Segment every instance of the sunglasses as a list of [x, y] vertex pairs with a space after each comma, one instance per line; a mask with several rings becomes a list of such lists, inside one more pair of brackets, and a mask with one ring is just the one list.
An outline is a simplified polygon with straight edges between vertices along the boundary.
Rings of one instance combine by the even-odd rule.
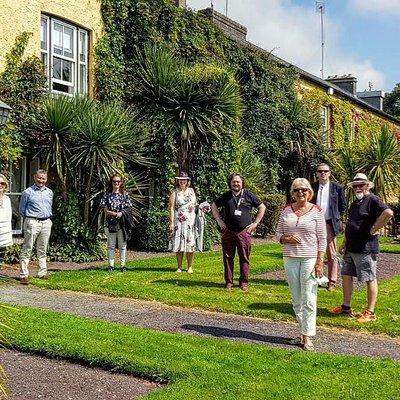
[[6, 187], [7, 185], [7, 183], [5, 182], [0, 182], [0, 186], [2, 186]]
[[306, 192], [310, 189], [306, 188], [296, 188], [292, 190], [295, 192]]
[[367, 185], [364, 183], [362, 184], [353, 184], [352, 186], [353, 190], [355, 188], [361, 188]]
[[119, 180], [114, 180], [111, 182], [116, 183], [121, 183], [121, 181]]
[[330, 170], [317, 170], [318, 173], [326, 173], [330, 172]]

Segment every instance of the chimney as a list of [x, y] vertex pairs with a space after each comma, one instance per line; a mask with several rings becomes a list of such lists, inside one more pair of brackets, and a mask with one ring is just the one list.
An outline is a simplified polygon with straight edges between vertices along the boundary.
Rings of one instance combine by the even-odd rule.
[[241, 42], [246, 40], [247, 32], [247, 28], [244, 26], [216, 11], [212, 8], [208, 8], [198, 11], [207, 18], [217, 26], [229, 37], [234, 40]]
[[358, 97], [372, 106], [382, 111], [383, 111], [383, 100], [385, 96], [384, 92], [380, 90], [376, 90], [374, 91], [370, 90], [368, 91], [366, 90], [362, 92], [357, 92], [357, 97]]
[[173, 0], [173, 3], [177, 6], [181, 8], [186, 8], [186, 0]]
[[326, 81], [336, 85], [337, 86], [355, 96], [356, 94], [357, 79], [353, 76], [350, 74], [341, 76], [336, 75], [332, 76], [328, 76], [328, 78], [326, 78]]

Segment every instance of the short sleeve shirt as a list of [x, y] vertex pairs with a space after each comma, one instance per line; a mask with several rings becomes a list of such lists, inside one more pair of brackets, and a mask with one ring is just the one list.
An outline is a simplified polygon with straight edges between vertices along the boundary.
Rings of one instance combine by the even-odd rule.
[[222, 209], [222, 218], [229, 230], [236, 231], [242, 231], [247, 226], [252, 223], [252, 217], [251, 213], [253, 208], [258, 208], [262, 202], [253, 193], [246, 189], [243, 189], [241, 194], [235, 197], [231, 191], [226, 192], [214, 202], [217, 207]]
[[384, 210], [389, 208], [380, 198], [372, 194], [370, 194], [360, 200], [356, 200], [350, 205], [349, 212], [348, 222], [345, 233], [346, 239], [346, 251], [357, 253], [378, 253], [379, 251], [378, 235], [371, 235], [370, 231], [374, 223]]

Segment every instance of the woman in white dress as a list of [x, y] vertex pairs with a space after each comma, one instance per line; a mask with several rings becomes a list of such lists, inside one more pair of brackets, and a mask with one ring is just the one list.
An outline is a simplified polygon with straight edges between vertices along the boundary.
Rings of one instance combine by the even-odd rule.
[[190, 186], [190, 179], [187, 174], [183, 172], [175, 178], [176, 182], [176, 188], [171, 194], [169, 200], [169, 206], [170, 224], [169, 228], [170, 242], [169, 249], [176, 254], [177, 263], [178, 267], [177, 272], [182, 272], [182, 265], [184, 254], [186, 252], [187, 268], [187, 273], [193, 273], [193, 258], [196, 247], [195, 226], [195, 209], [197, 202], [195, 192]]
[[5, 194], [8, 188], [8, 183], [6, 177], [0, 173], [0, 263], [3, 261], [4, 255], [7, 247], [12, 245], [12, 226], [11, 222], [12, 216], [12, 211], [10, 198]]

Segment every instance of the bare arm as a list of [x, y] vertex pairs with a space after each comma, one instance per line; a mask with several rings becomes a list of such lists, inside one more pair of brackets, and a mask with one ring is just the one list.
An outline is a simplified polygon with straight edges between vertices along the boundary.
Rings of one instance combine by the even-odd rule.
[[255, 218], [254, 222], [247, 226], [246, 229], [248, 233], [252, 233], [256, 228], [258, 224], [259, 224], [263, 217], [266, 209], [266, 207], [264, 203], [261, 203], [258, 208], [258, 211]]
[[380, 232], [378, 231], [385, 226], [393, 216], [393, 211], [390, 209], [385, 209], [380, 215], [375, 222], [371, 228], [370, 233], [372, 235], [376, 235]]
[[169, 199], [169, 219], [170, 217], [169, 231], [170, 237], [173, 234], [175, 226], [175, 205], [176, 195], [175, 191], [173, 191], [170, 196]]
[[220, 228], [222, 230], [226, 229], [226, 225], [222, 219], [221, 218], [218, 208], [215, 204], [214, 201], [211, 205], [211, 209], [212, 213], [213, 216]]

